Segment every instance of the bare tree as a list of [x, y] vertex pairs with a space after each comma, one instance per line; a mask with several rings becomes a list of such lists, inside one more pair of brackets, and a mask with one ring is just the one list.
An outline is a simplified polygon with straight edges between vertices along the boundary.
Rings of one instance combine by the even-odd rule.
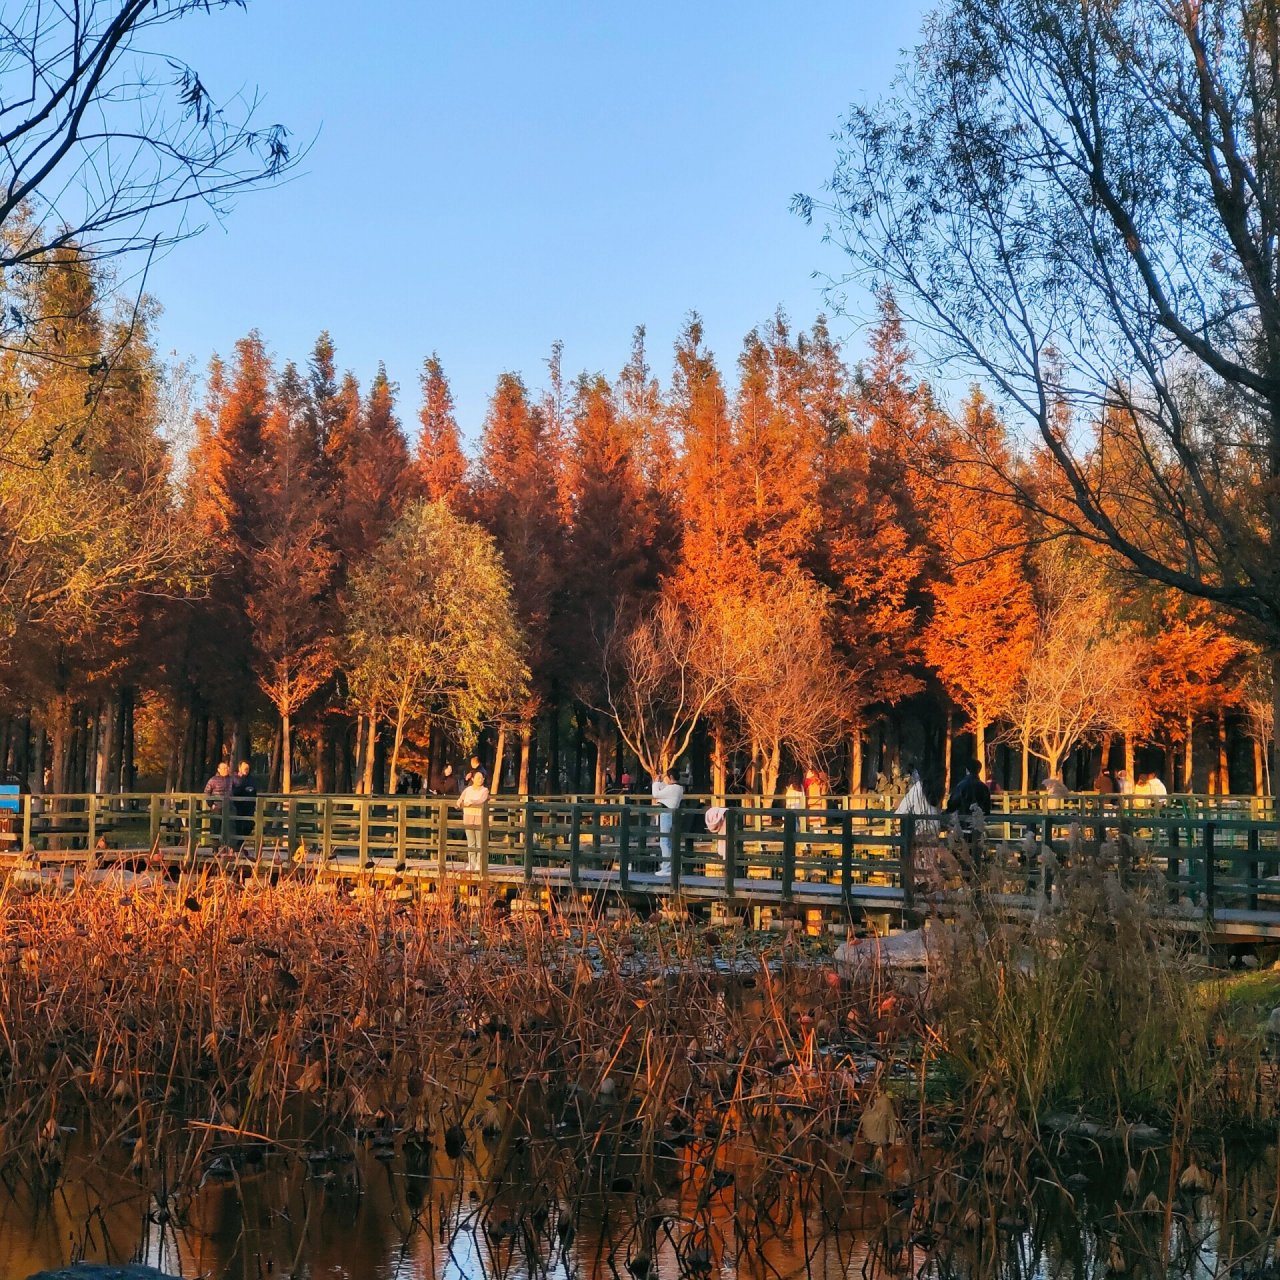
[[694, 613], [669, 596], [662, 596], [653, 611], [628, 629], [616, 625], [606, 644], [604, 688], [607, 708], [622, 736], [647, 773], [655, 777], [672, 767], [686, 750], [699, 719], [726, 690], [722, 668], [708, 662], [706, 650], [716, 639], [704, 616]]
[[154, 250], [200, 229], [193, 216], [221, 216], [236, 192], [284, 173], [293, 162], [286, 130], [280, 124], [258, 125], [256, 98], [216, 101], [196, 68], [164, 51], [162, 30], [189, 18], [244, 5], [246, 0], [93, 0], [68, 5], [19, 0], [0, 25], [0, 225], [6, 233], [0, 251], [0, 271], [44, 259], [56, 249], [73, 246], [81, 256], [95, 259], [140, 249]]
[[801, 213], [827, 215], [829, 233], [874, 280], [889, 282], [927, 347], [954, 370], [977, 370], [1037, 432], [1066, 486], [1067, 504], [1049, 503], [1019, 482], [1022, 498], [1039, 509], [1049, 532], [1065, 532], [1117, 551], [1139, 574], [1231, 609], [1280, 665], [1280, 62], [1280, 2], [1269, 0], [1118, 0], [1104, 5], [1065, 0], [950, 0], [932, 17], [889, 102], [851, 111], [828, 200], [796, 199]]
[[1059, 777], [1063, 759], [1075, 746], [1093, 741], [1105, 731], [1123, 727], [1130, 717], [1131, 703], [1139, 694], [1137, 647], [1125, 627], [1114, 620], [1113, 600], [1099, 579], [1096, 567], [1061, 545], [1041, 555], [1038, 619], [1030, 659], [1016, 684], [1008, 710], [1010, 726], [1004, 737], [1020, 746], [1023, 753], [1023, 791], [1028, 787], [1028, 757], [1033, 755], [1045, 762], [1050, 776]]
[[723, 653], [725, 657], [706, 668], [708, 678], [719, 676], [726, 690], [726, 700], [758, 764], [762, 798], [768, 804], [776, 794], [784, 750], [803, 762], [813, 762], [837, 739], [847, 714], [849, 691], [839, 672], [829, 635], [830, 607], [826, 594], [804, 574], [757, 578], [741, 595], [723, 595], [709, 602], [707, 624], [720, 640], [718, 645], [705, 645], [698, 655]]

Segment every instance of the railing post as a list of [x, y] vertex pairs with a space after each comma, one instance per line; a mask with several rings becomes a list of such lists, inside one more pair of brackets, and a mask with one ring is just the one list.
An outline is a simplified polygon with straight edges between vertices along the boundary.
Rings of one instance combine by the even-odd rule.
[[[260, 859], [266, 839], [265, 833], [266, 819], [265, 807], [259, 797], [253, 797], [249, 802], [241, 801], [241, 803], [252, 803], [251, 830], [249, 834], [254, 843], [256, 856]], [[290, 860], [295, 847], [295, 842], [291, 837], [290, 828], [286, 827], [286, 850]]]
[[628, 892], [630, 888], [630, 840], [632, 809], [625, 802], [625, 797], [619, 808], [618, 823], [618, 862], [620, 890], [624, 893]]
[[915, 905], [915, 876], [914, 872], [915, 834], [916, 814], [906, 813], [901, 816], [900, 876], [902, 887], [904, 909], [911, 910]]
[[853, 845], [852, 814], [847, 810], [841, 814], [840, 843], [840, 851], [841, 865], [840, 872], [842, 891], [842, 903], [847, 914], [850, 910], [852, 901]]
[[528, 798], [524, 803], [524, 827], [523, 834], [524, 856], [524, 880], [526, 885], [532, 885], [534, 876], [535, 831], [534, 826], [534, 807], [532, 799]]
[[783, 811], [782, 873], [781, 900], [784, 904], [791, 903], [793, 896], [793, 884], [795, 873], [795, 863], [797, 811], [788, 809]]
[[402, 798], [397, 801], [397, 853], [395, 869], [398, 873], [404, 871], [407, 865], [407, 815], [408, 799]]
[[230, 848], [232, 840], [232, 809], [230, 797], [225, 794], [221, 798], [220, 833], [220, 846]]
[[323, 800], [321, 842], [321, 866], [327, 870], [332, 857], [333, 829], [332, 799], [329, 795]]
[[96, 864], [96, 851], [98, 826], [97, 817], [97, 807], [98, 799], [96, 795], [91, 793], [87, 797], [87, 826], [86, 835], [87, 839], [86, 862], [86, 870], [93, 870]]
[[576, 891], [580, 886], [580, 868], [579, 863], [581, 835], [581, 806], [576, 799], [571, 805], [570, 826], [569, 868], [571, 887]]
[[727, 900], [731, 901], [735, 898], [739, 851], [741, 844], [741, 814], [738, 808], [732, 807], [725, 810], [724, 849], [724, 872], [725, 892]]
[[358, 845], [358, 853], [359, 865], [362, 870], [366, 868], [370, 862], [369, 838], [370, 810], [371, 796], [363, 796], [358, 798], [359, 810]]
[[[287, 808], [286, 829], [286, 848], [290, 858], [299, 843], [298, 830], [298, 799], [291, 794], [286, 799]], [[254, 836], [259, 852], [261, 849], [264, 837], [264, 826], [261, 803], [255, 798], [253, 802], [254, 806]]]
[[1204, 828], [1203, 846], [1204, 860], [1204, 913], [1207, 924], [1211, 927], [1214, 919], [1214, 902], [1216, 883], [1216, 869], [1214, 865], [1214, 823], [1206, 820]]
[[148, 797], [148, 820], [149, 846], [152, 850], [157, 847], [160, 833], [161, 811], [160, 805], [161, 797], [157, 792]]
[[1260, 841], [1258, 828], [1252, 825], [1247, 834], [1247, 843], [1250, 860], [1247, 866], [1247, 873], [1249, 885], [1248, 902], [1248, 909], [1255, 912], [1258, 908], [1259, 856]]
[[669, 836], [671, 852], [670, 871], [670, 879], [672, 896], [678, 896], [680, 889], [682, 865], [682, 843], [683, 837], [681, 817], [681, 812], [678, 808], [670, 811], [671, 821]]
[[28, 794], [21, 796], [22, 849], [19, 851], [24, 855], [32, 846], [32, 796]]
[[188, 795], [186, 799], [187, 809], [187, 863], [189, 867], [194, 867], [196, 851], [202, 833], [200, 829], [204, 824], [208, 812], [202, 797]]
[[480, 835], [480, 856], [479, 877], [482, 885], [487, 885], [489, 874], [490, 813], [491, 802], [485, 804], [482, 809]]
[[449, 805], [447, 800], [439, 800], [436, 805], [438, 874], [442, 887], [447, 877], [448, 867], [448, 827]]

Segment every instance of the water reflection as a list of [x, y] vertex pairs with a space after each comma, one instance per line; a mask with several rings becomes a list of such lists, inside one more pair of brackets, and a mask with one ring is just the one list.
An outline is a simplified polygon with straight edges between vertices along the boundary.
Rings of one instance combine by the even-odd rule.
[[1106, 1275], [1267, 1278], [1275, 1256], [1277, 1172], [1276, 1150], [1219, 1155], [1213, 1191], [1179, 1191], [1166, 1161], [1151, 1152], [1139, 1163], [1140, 1187], [1121, 1157], [1070, 1175], [1046, 1167], [1032, 1172], [1024, 1202], [965, 1204], [963, 1176], [953, 1175], [958, 1197], [938, 1194], [938, 1178], [918, 1168], [912, 1181], [889, 1169], [866, 1190], [812, 1168], [783, 1172], [766, 1188], [746, 1177], [752, 1154], [725, 1142], [710, 1171], [686, 1148], [646, 1183], [641, 1167], [624, 1154], [593, 1153], [594, 1176], [575, 1185], [604, 1187], [565, 1204], [549, 1189], [572, 1184], [559, 1164], [592, 1154], [563, 1147], [507, 1151], [478, 1135], [456, 1160], [440, 1148], [379, 1149], [366, 1140], [343, 1158], [324, 1161], [280, 1154], [215, 1163], [193, 1192], [171, 1197], [165, 1187], [181, 1182], [183, 1153], [174, 1153], [172, 1167], [142, 1179], [111, 1146], [71, 1151], [56, 1188], [11, 1183], [0, 1195], [0, 1275], [11, 1280], [82, 1257], [96, 1261], [142, 1261], [179, 1276], [239, 1280], [294, 1276], [354, 1280], [448, 1280], [546, 1278], [743, 1277], [747, 1280], [893, 1275], [1089, 1280]]

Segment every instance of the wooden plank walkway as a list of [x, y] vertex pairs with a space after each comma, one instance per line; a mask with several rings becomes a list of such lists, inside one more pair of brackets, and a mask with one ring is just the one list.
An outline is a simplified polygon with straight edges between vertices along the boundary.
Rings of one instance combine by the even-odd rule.
[[[661, 831], [664, 812], [646, 799], [528, 800], [500, 797], [489, 803], [469, 862], [461, 811], [449, 801], [414, 797], [261, 796], [255, 801], [217, 800], [190, 794], [15, 797], [15, 808], [0, 814], [0, 859], [11, 864], [29, 850], [48, 868], [61, 863], [92, 872], [117, 864], [160, 869], [213, 864], [241, 874], [304, 867], [320, 876], [376, 880], [392, 877], [428, 888], [479, 884], [584, 896], [677, 897], [688, 902], [817, 910], [855, 918], [871, 914], [899, 918], [926, 907], [919, 871], [936, 839], [937, 821], [844, 803], [819, 810], [754, 809], [730, 804], [723, 833], [708, 833], [701, 806], [675, 812], [671, 833]], [[1096, 856], [1102, 842], [1120, 843], [1122, 855], [1158, 872], [1167, 884], [1170, 918], [1187, 928], [1230, 939], [1280, 938], [1280, 823], [1222, 799], [1212, 808], [1173, 797], [1164, 802], [1077, 796], [1069, 806], [995, 813], [988, 822], [988, 835], [1021, 863], [1022, 891], [1007, 896], [1010, 908], [1033, 906], [1041, 886], [1040, 850], [1051, 847], [1059, 858]]]

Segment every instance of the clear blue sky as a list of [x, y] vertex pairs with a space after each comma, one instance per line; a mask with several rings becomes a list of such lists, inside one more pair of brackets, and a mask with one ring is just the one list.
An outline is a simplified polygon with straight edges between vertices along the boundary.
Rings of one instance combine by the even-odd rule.
[[[797, 323], [808, 324], [823, 304], [814, 271], [840, 270], [840, 256], [787, 210], [793, 191], [816, 191], [835, 164], [832, 133], [849, 102], [886, 92], [901, 49], [914, 43], [926, 5], [914, 0], [821, 0], [793, 7], [770, 3], [412, 3], [405, 0], [251, 0], [248, 10], [193, 17], [170, 33], [216, 95], [256, 85], [266, 94], [263, 120], [281, 120], [314, 145], [298, 176], [281, 188], [242, 197], [230, 219], [177, 249], [152, 270], [149, 287], [165, 308], [157, 340], [203, 365], [255, 325], [280, 359], [304, 359], [320, 328], [332, 331], [341, 363], [367, 383], [380, 358], [401, 387], [401, 417], [414, 427], [421, 361], [437, 349], [453, 384], [463, 430], [474, 437], [498, 372], [513, 368], [541, 387], [552, 340], [564, 340], [566, 374], [621, 368], [635, 324], [647, 325], [651, 362], [665, 383], [675, 335], [687, 310], [698, 309], [723, 368], [731, 369], [744, 334], [782, 304]], [[841, 320], [836, 331], [860, 346], [855, 324]]]

